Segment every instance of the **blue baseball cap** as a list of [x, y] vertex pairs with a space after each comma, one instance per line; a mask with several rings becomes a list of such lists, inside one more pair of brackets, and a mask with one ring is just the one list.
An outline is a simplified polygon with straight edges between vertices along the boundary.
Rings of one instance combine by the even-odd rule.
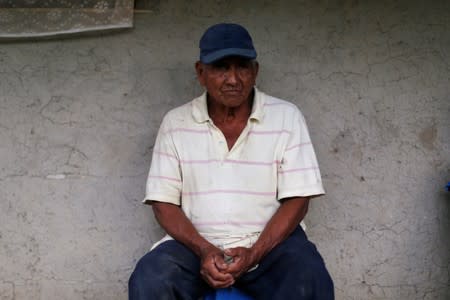
[[250, 59], [256, 58], [257, 54], [253, 45], [252, 39], [247, 30], [243, 27], [241, 25], [229, 23], [221, 23], [212, 26], [207, 29], [201, 38], [199, 43], [200, 51], [200, 60], [202, 63], [209, 64], [228, 56], [238, 56]]

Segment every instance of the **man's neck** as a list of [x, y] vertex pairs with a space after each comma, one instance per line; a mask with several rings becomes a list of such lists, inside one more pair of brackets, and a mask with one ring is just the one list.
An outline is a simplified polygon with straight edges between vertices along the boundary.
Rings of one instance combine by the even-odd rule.
[[243, 103], [239, 106], [235, 107], [229, 107], [219, 104], [213, 100], [208, 99], [208, 113], [211, 118], [215, 124], [222, 124], [247, 121], [252, 111], [252, 107], [253, 103], [254, 93], [251, 93], [248, 100]]

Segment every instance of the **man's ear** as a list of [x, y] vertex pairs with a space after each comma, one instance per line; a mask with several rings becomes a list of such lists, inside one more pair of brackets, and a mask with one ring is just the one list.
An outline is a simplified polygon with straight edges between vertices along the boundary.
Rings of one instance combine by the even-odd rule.
[[204, 86], [205, 84], [204, 78], [205, 66], [202, 62], [198, 61], [195, 64], [195, 68], [197, 76], [197, 80], [199, 81], [200, 85]]
[[259, 65], [258, 61], [255, 60], [253, 63], [254, 63], [254, 66], [255, 78], [257, 77], [259, 70]]

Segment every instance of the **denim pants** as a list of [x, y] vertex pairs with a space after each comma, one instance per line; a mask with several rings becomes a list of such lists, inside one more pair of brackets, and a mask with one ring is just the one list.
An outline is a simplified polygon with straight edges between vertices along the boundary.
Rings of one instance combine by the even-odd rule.
[[[276, 247], [260, 261], [259, 265], [256, 269], [246, 273], [236, 280], [234, 286], [257, 300], [287, 300], [291, 299], [302, 300], [334, 300], [334, 289], [332, 280], [326, 268], [323, 260], [313, 243], [308, 240], [302, 229], [299, 225], [290, 236]], [[211, 289], [201, 277], [200, 272], [200, 260], [192, 251], [177, 241], [166, 241], [140, 259], [129, 281], [129, 300], [171, 300], [175, 299], [190, 300], [197, 300]]]

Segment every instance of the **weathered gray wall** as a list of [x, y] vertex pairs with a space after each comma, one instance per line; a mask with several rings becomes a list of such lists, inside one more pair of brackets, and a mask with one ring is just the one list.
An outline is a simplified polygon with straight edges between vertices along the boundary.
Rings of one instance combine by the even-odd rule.
[[135, 263], [161, 234], [148, 208], [140, 204], [154, 140], [163, 113], [200, 93], [193, 70], [199, 36], [206, 27], [220, 21], [241, 22], [252, 33], [260, 55], [261, 71], [258, 84], [265, 92], [297, 102], [306, 116], [316, 148], [328, 194], [314, 201], [307, 219], [310, 237], [318, 246], [335, 280], [337, 299], [450, 299], [450, 196], [443, 188], [450, 177], [450, 1], [170, 1], [156, 1], [151, 13], [137, 15], [134, 30], [118, 34], [62, 40], [0, 44], [0, 299], [126, 299], [128, 277]]

